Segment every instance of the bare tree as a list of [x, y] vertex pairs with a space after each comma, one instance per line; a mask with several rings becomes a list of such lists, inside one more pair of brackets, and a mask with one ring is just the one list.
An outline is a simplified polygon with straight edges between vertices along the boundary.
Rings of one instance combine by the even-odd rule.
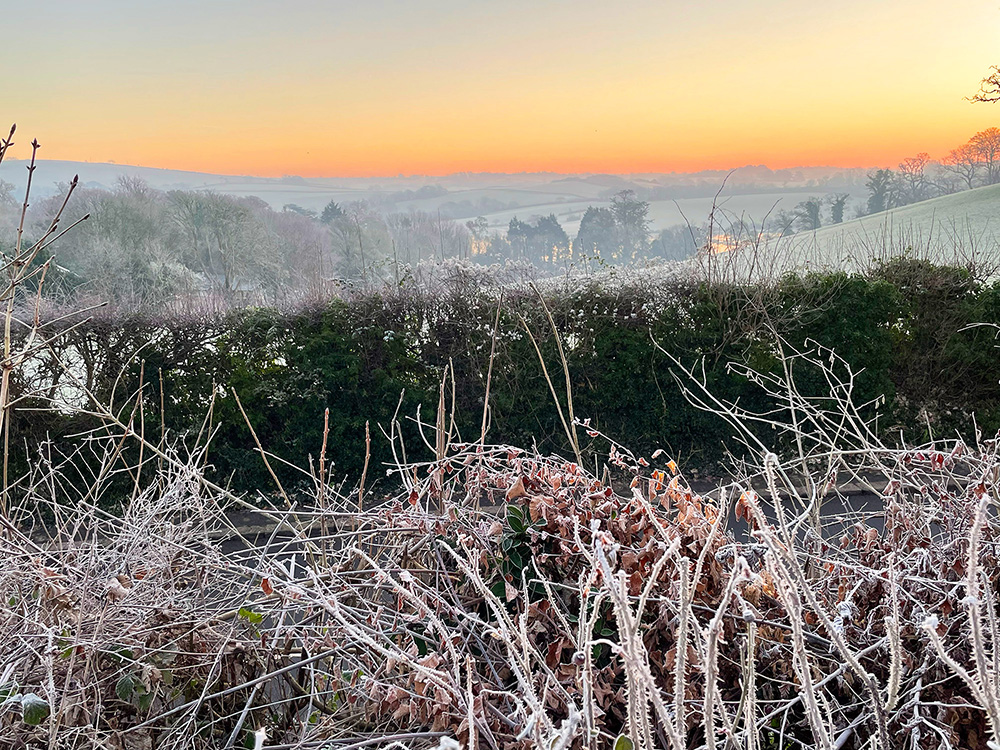
[[982, 79], [979, 92], [972, 97], [969, 101], [976, 102], [995, 103], [1000, 101], [1000, 66], [992, 66], [991, 71], [984, 79]]
[[974, 135], [970, 141], [971, 146], [975, 149], [977, 155], [986, 172], [986, 182], [991, 185], [1000, 182], [1000, 129], [991, 127]]
[[904, 159], [898, 166], [900, 178], [906, 203], [912, 203], [921, 201], [929, 197], [929, 184], [926, 177], [926, 168], [930, 161], [929, 153], [921, 152], [915, 156]]
[[942, 161], [942, 167], [946, 172], [955, 176], [969, 189], [973, 188], [979, 172], [980, 164], [979, 156], [974, 146], [969, 142], [951, 151]]

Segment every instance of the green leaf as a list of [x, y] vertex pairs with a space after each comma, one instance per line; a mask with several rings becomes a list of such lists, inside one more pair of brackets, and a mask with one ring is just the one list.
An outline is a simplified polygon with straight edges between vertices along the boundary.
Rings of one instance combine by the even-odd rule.
[[140, 710], [144, 712], [148, 711], [154, 697], [154, 692], [145, 692], [138, 696], [138, 706]]
[[616, 739], [613, 746], [613, 750], [634, 750], [634, 743], [625, 735], [621, 733]]
[[263, 620], [263, 615], [254, 611], [251, 607], [243, 606], [238, 610], [238, 616], [253, 624], [260, 624]]
[[504, 599], [506, 592], [506, 588], [505, 581], [501, 579], [492, 584], [490, 588], [491, 592], [498, 598], [502, 600]]
[[115, 693], [118, 698], [125, 702], [130, 702], [135, 692], [135, 685], [134, 678], [130, 675], [126, 675], [118, 680], [115, 689]]
[[526, 525], [522, 509], [518, 506], [512, 505], [507, 505], [507, 523], [514, 532], [519, 534], [525, 532]]
[[25, 723], [31, 726], [37, 726], [50, 715], [50, 707], [48, 701], [33, 693], [29, 693], [22, 696], [21, 700], [22, 716]]

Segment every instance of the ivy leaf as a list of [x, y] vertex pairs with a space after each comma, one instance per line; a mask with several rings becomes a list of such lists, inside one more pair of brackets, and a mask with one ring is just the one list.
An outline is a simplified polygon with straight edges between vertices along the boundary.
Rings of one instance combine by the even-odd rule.
[[522, 510], [518, 506], [512, 505], [508, 505], [507, 512], [507, 521], [509, 526], [515, 533], [520, 534], [524, 532], [526, 528], [526, 524]]
[[29, 693], [22, 696], [21, 701], [22, 715], [24, 722], [30, 726], [37, 726], [50, 715], [50, 707], [48, 701], [33, 693]]
[[502, 579], [495, 582], [490, 588], [491, 591], [497, 598], [502, 599], [505, 597], [506, 591], [506, 582]]

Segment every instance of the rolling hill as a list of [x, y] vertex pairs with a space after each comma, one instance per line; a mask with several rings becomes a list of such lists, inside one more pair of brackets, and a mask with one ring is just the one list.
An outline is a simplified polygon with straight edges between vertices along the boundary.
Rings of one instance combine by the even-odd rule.
[[940, 197], [785, 238], [771, 245], [769, 251], [777, 264], [786, 267], [825, 269], [830, 268], [857, 269], [873, 261], [906, 253], [938, 262], [981, 263], [1000, 258], [997, 241], [1000, 236], [1000, 185], [993, 185]]

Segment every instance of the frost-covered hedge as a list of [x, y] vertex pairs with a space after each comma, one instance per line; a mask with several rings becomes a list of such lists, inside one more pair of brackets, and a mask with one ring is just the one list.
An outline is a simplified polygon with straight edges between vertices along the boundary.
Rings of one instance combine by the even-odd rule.
[[[216, 476], [243, 490], [271, 486], [233, 393], [234, 389], [262, 444], [293, 464], [304, 465], [320, 451], [325, 410], [329, 409], [328, 453], [338, 475], [360, 476], [365, 460], [365, 424], [372, 434], [370, 466], [379, 467], [391, 456], [379, 428], [389, 433], [395, 415], [413, 458], [429, 455], [412, 417], [433, 421], [447, 369], [446, 399], [465, 440], [479, 439], [491, 350], [494, 354], [488, 419], [490, 439], [572, 455], [531, 337], [536, 338], [560, 399], [564, 399], [563, 373], [553, 333], [535, 290], [519, 283], [499, 286], [493, 279], [457, 276], [433, 289], [368, 291], [288, 311], [255, 308], [218, 316], [135, 316], [107, 314], [69, 332], [54, 344], [81, 382], [42, 361], [19, 387], [83, 404], [82, 384], [103, 400], [119, 400], [142, 386], [146, 393], [142, 416], [146, 430], [158, 432], [161, 419], [176, 433], [202, 431], [210, 404], [216, 432], [207, 456]], [[835, 350], [857, 372], [854, 397], [859, 403], [884, 398], [875, 430], [883, 437], [921, 440], [972, 428], [971, 413], [977, 413], [976, 427], [990, 434], [1000, 427], [1000, 356], [993, 324], [1000, 322], [1000, 286], [980, 280], [966, 270], [899, 258], [864, 274], [816, 274], [757, 285], [713, 284], [676, 277], [643, 276], [550, 282], [540, 288], [566, 349], [575, 414], [640, 451], [669, 447], [681, 465], [710, 472], [732, 445], [725, 425], [687, 404], [671, 375], [669, 353], [686, 365], [698, 364], [715, 393], [760, 409], [781, 408], [729, 363], [748, 364], [761, 372], [778, 372], [781, 346], [805, 351], [815, 342]], [[18, 411], [16, 442], [31, 449], [46, 435], [56, 437], [88, 427], [86, 417]], [[822, 375], [803, 365], [795, 379], [806, 392], [823, 392]], [[276, 462], [275, 471], [293, 485], [298, 474]], [[581, 432], [583, 456], [594, 452]]]

